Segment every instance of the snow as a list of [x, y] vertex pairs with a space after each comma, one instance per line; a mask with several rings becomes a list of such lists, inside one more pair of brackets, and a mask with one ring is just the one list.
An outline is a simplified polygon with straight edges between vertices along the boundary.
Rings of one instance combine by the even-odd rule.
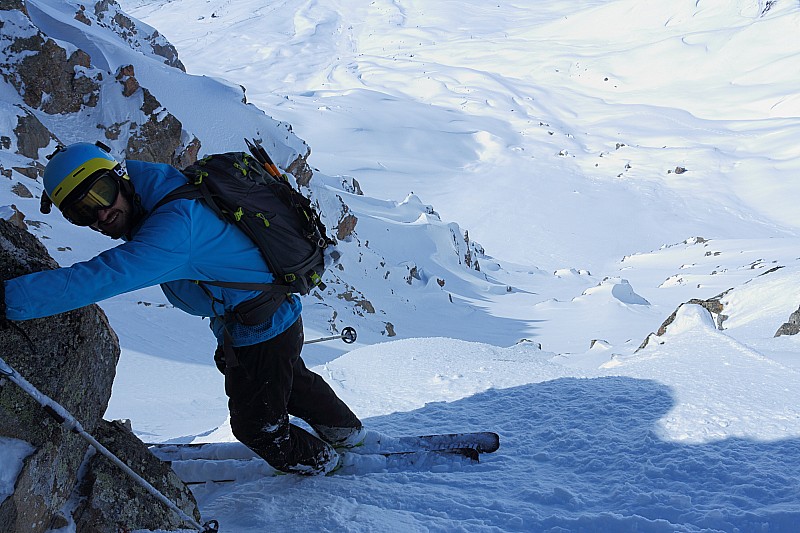
[[[301, 522], [306, 530], [393, 531], [461, 530], [542, 531], [548, 530], [641, 531], [759, 530], [763, 526], [789, 532], [795, 522], [797, 465], [789, 458], [798, 456], [797, 440], [761, 442], [739, 437], [693, 444], [663, 439], [658, 428], [659, 419], [683, 417], [670, 413], [677, 401], [669, 386], [654, 380], [625, 377], [561, 378], [545, 373], [543, 381], [506, 388], [494, 388], [456, 400], [430, 403], [419, 408], [367, 419], [371, 427], [384, 431], [413, 432], [435, 427], [447, 430], [474, 428], [489, 420], [502, 437], [500, 451], [483, 457], [481, 464], [458, 472], [433, 473], [427, 472], [374, 474], [305, 480], [267, 478], [231, 489], [203, 485], [194, 492], [206, 503], [207, 516], [236, 516], [229, 524], [236, 531], [255, 531], [267, 527], [290, 531]], [[427, 341], [413, 341], [422, 349]]]
[[[798, 69], [800, 9], [795, 2], [743, 0], [668, 2], [626, 0], [532, 3], [425, 0], [328, 1], [122, 0], [121, 7], [175, 44], [189, 77], [137, 50], [121, 48], [108, 31], [78, 24], [72, 18], [77, 3], [30, 2], [34, 19], [53, 36], [94, 51], [111, 68], [135, 62], [137, 78], [213, 152], [238, 146], [241, 131], [264, 129], [263, 112], [287, 124], [314, 149], [310, 159], [324, 207], [335, 212], [339, 195], [359, 219], [355, 234], [342, 243], [341, 275], [353, 298], [367, 297], [377, 312], [309, 299], [305, 303], [306, 338], [328, 336], [333, 308], [337, 325], [356, 325], [360, 339], [352, 346], [334, 342], [307, 346], [303, 356], [372, 429], [391, 435], [486, 430], [500, 433], [501, 448], [470, 467], [404, 472], [378, 468], [365, 474], [312, 478], [255, 476], [238, 484], [193, 486], [205, 519], [218, 518], [224, 531], [797, 531], [800, 527], [800, 338], [773, 334], [800, 305], [800, 186]], [[101, 303], [120, 338], [122, 353], [107, 418], [131, 418], [135, 432], [148, 442], [232, 441], [221, 377], [210, 358], [215, 346], [205, 322], [181, 314], [153, 287]], [[43, 230], [48, 248], [63, 265], [88, 257], [110, 244], [50, 216]], [[0, 496], [8, 493], [28, 448], [2, 442]], [[279, 165], [306, 151], [302, 143], [276, 124], [263, 134], [282, 141]], [[466, 266], [464, 232], [486, 249], [477, 270]], [[685, 302], [712, 298], [723, 303], [723, 317]], [[37, 200], [12, 199], [31, 218]], [[677, 309], [663, 336], [651, 335]], [[66, 123], [66, 141], [81, 134]], [[386, 322], [392, 323], [398, 337], [387, 338]], [[242, 106], [240, 83], [252, 106]], [[354, 193], [355, 178], [365, 194]]]
[[[248, 87], [249, 99], [289, 123], [314, 148], [313, 163], [327, 172], [355, 175], [364, 186], [397, 199], [411, 190], [438, 207], [444, 218], [458, 221], [480, 243], [492, 243], [493, 255], [520, 263], [561, 269], [565, 262], [595, 270], [601, 258], [654, 248], [674, 239], [674, 230], [687, 237], [695, 226], [680, 214], [694, 210], [714, 234], [740, 238], [754, 229], [751, 221], [742, 224], [741, 215], [797, 225], [796, 215], [780, 178], [762, 170], [779, 162], [793, 166], [791, 141], [771, 143], [772, 135], [788, 135], [794, 129], [790, 64], [797, 64], [796, 50], [777, 43], [778, 36], [791, 34], [799, 14], [789, 4], [777, 4], [761, 17], [766, 6], [750, 1], [715, 2], [713, 6], [633, 1], [560, 3], [546, 9], [472, 1], [435, 3], [418, 1], [369, 3], [288, 2], [253, 8], [247, 3], [128, 2], [136, 16], [162, 23], [163, 32], [179, 49], [190, 72], [208, 72], [233, 77]], [[526, 213], [526, 232], [509, 236], [521, 212]], [[770, 70], [769, 83], [759, 82], [764, 66], [774, 60], [783, 67]], [[676, 181], [665, 174], [679, 164], [690, 170]], [[238, 62], [221, 53], [235, 37]], [[656, 214], [637, 206], [664, 203]], [[752, 174], [759, 174], [759, 188], [749, 186]], [[733, 202], [720, 202], [720, 190], [733, 197]], [[523, 194], [508, 194], [525, 184]], [[754, 115], [753, 99], [762, 102]], [[616, 21], [622, 16], [626, 22], [623, 30]], [[234, 32], [213, 30], [228, 25]], [[786, 209], [771, 209], [779, 201]]]
[[33, 452], [35, 448], [27, 442], [6, 437], [0, 437], [0, 503], [14, 493], [14, 486], [17, 478], [23, 467], [23, 462], [25, 458]]

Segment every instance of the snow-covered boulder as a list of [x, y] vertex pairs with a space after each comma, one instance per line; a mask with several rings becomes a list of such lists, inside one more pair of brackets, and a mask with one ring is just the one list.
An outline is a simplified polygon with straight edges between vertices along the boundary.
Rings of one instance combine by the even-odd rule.
[[723, 329], [722, 324], [728, 317], [723, 313], [724, 306], [720, 299], [724, 295], [720, 295], [706, 300], [696, 299], [692, 299], [687, 302], [680, 304], [677, 308], [662, 324], [656, 332], [647, 336], [638, 349], [640, 350], [646, 347], [653, 338], [663, 336], [667, 333], [668, 329], [674, 322], [684, 306], [698, 306], [706, 310], [710, 321], [715, 328], [721, 330]]
[[727, 318], [723, 313], [724, 307], [720, 300], [720, 296], [706, 300], [692, 299], [685, 303], [680, 305], [664, 322], [657, 331], [657, 335], [660, 336], [664, 335], [668, 328], [673, 322], [682, 306], [687, 305], [698, 305], [706, 309], [714, 319], [717, 328], [722, 330], [722, 322]]

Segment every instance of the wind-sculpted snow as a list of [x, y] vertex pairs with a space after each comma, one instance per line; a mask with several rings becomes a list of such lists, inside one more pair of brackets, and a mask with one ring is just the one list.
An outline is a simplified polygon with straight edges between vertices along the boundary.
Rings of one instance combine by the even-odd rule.
[[616, 372], [635, 377], [659, 377], [660, 381], [671, 386], [675, 397], [675, 405], [659, 423], [660, 433], [663, 438], [673, 441], [700, 443], [737, 437], [759, 441], [772, 441], [800, 437], [800, 406], [786, 400], [800, 394], [800, 373], [795, 366], [788, 366], [769, 358], [717, 329], [708, 312], [698, 305], [683, 306], [658, 345], [648, 347], [634, 355], [617, 357], [603, 366]]
[[496, 257], [552, 269], [572, 266], [597, 270], [607, 259], [677, 241], [692, 235], [701, 224], [706, 235], [725, 238], [781, 235], [781, 226], [798, 230], [797, 190], [786, 185], [798, 171], [798, 99], [794, 74], [800, 61], [800, 45], [782, 38], [795, 32], [800, 17], [795, 2], [752, 0], [682, 4], [629, 0], [488, 5], [478, 0], [455, 2], [410, 1], [342, 2], [289, 0], [265, 6], [242, 2], [126, 0], [138, 18], [171, 28], [167, 35], [180, 50], [190, 71], [232, 78], [247, 86], [250, 100], [290, 124], [313, 148], [312, 164], [328, 173], [357, 176], [366, 191], [377, 191], [396, 199], [412, 191], [437, 207], [443, 218], [459, 222]]

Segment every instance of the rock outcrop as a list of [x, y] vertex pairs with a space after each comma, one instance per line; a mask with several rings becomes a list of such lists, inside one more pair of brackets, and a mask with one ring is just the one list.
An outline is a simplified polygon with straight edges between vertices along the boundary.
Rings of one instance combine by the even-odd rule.
[[85, 6], [80, 6], [75, 18], [88, 25], [96, 24], [107, 28], [114, 32], [128, 42], [131, 48], [137, 49], [148, 55], [153, 55], [161, 57], [164, 63], [185, 72], [185, 68], [178, 57], [178, 53], [174, 46], [170, 43], [156, 30], [142, 23], [137, 23], [122, 11], [118, 3], [114, 0], [100, 0], [95, 3], [93, 13], [86, 13]]
[[795, 335], [800, 333], [800, 308], [791, 314], [787, 322], [786, 322], [779, 327], [774, 336], [775, 337], [786, 335]]
[[19, 25], [17, 29], [31, 35], [12, 37], [6, 48], [6, 53], [11, 52], [11, 61], [4, 66], [4, 77], [17, 91], [23, 98], [26, 105], [33, 109], [39, 109], [48, 114], [63, 114], [79, 112], [83, 107], [95, 107], [99, 101], [100, 85], [103, 79], [102, 72], [91, 67], [89, 55], [79, 49], [69, 53], [53, 40], [48, 38], [31, 27], [25, 27], [25, 19], [19, 18], [13, 22]]
[[[120, 530], [145, 529], [177, 529], [181, 524], [161, 502], [148, 495], [121, 471], [101, 456], [95, 456], [81, 469], [90, 446], [81, 437], [64, 429], [48, 417], [40, 405], [10, 381], [0, 382], [0, 435], [30, 443], [35, 450], [26, 458], [15, 483], [14, 493], [0, 502], [0, 532], [37, 533], [60, 527], [74, 520], [78, 532], [114, 533]], [[132, 433], [102, 420], [110, 396], [120, 350], [117, 338], [100, 307], [91, 305], [74, 311], [19, 323], [25, 335], [12, 328], [0, 331], [0, 352], [4, 360], [42, 392], [66, 408], [85, 429], [152, 484], [167, 494], [189, 514], [199, 519], [196, 503], [190, 493], [165, 463], [158, 461]], [[35, 237], [9, 222], [0, 219], [0, 280], [59, 267]], [[63, 516], [62, 509], [73, 494], [83, 496], [83, 502], [71, 517]]]
[[[14, 330], [0, 331], [0, 352], [5, 360], [42, 392], [62, 404], [91, 432], [96, 428], [107, 406], [119, 353], [118, 341], [101, 309], [94, 305], [53, 317], [26, 321], [20, 325], [34, 342], [32, 347]], [[2, 531], [36, 532], [48, 530], [74, 489], [77, 473], [87, 449], [86, 443], [79, 436], [65, 431], [45, 414], [40, 406], [14, 385], [7, 382], [0, 389], [0, 435], [26, 441], [37, 449], [27, 459], [17, 480], [15, 493], [0, 504], [0, 522]], [[54, 268], [58, 266], [35, 237], [0, 219], [0, 278], [4, 280], [24, 274]]]
[[[73, 513], [77, 533], [114, 533], [133, 530], [173, 530], [187, 527], [175, 513], [159, 502], [140, 486], [134, 483], [116, 466], [100, 454], [95, 454], [89, 460], [85, 476], [78, 485], [77, 492], [80, 503]], [[130, 427], [119, 421], [109, 422], [102, 419], [96, 430], [95, 438], [134, 470], [196, 521], [201, 521], [193, 495], [167, 464], [159, 461], [148, 450], [146, 446], [130, 431]]]
[[[2, 143], [0, 149], [11, 150], [27, 163], [12, 167], [19, 175], [33, 179], [41, 175], [43, 157], [50, 152], [41, 153], [41, 149], [80, 140], [92, 141], [102, 137], [122, 157], [185, 166], [195, 161], [201, 145], [196, 137], [185, 130], [180, 120], [166, 110], [148, 88], [140, 85], [135, 76], [134, 67], [129, 64], [112, 73], [94, 64], [90, 55], [81, 49], [67, 49], [38, 29], [29, 17], [22, 3], [2, 2], [0, 10], [0, 77], [20, 95], [13, 114], [17, 115], [12, 137]], [[87, 25], [97, 24], [114, 31], [133, 48], [147, 54], [163, 57], [165, 63], [183, 70], [174, 48], [151, 27], [137, 28], [133, 21], [121, 12], [116, 2], [105, 0], [96, 3], [93, 10], [82, 8], [76, 14], [76, 19]], [[71, 115], [78, 115], [103, 117], [94, 132], [89, 130], [85, 139], [62, 139], [57, 131]], [[139, 113], [130, 113], [131, 108], [138, 109]]]
[[723, 322], [729, 317], [723, 313], [724, 309], [722, 298], [726, 293], [723, 293], [707, 300], [696, 299], [692, 299], [678, 306], [674, 312], [666, 319], [655, 333], [652, 333], [642, 342], [637, 351], [641, 350], [646, 347], [653, 338], [663, 336], [666, 332], [668, 327], [675, 319], [680, 308], [684, 305], [699, 305], [707, 310], [713, 319], [718, 329], [723, 330]]

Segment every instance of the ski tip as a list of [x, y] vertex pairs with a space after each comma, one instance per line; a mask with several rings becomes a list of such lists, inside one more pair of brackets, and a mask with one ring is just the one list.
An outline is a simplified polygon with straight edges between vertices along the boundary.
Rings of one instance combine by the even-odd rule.
[[455, 450], [455, 453], [462, 455], [472, 461], [476, 463], [480, 462], [480, 455], [478, 450], [473, 448], [461, 448]]
[[500, 446], [500, 439], [499, 434], [492, 432], [478, 432], [470, 434], [473, 438], [473, 443], [468, 446], [480, 453], [492, 453], [498, 450]]
[[484, 453], [490, 453], [494, 452], [498, 450], [500, 446], [500, 437], [498, 433], [492, 432], [487, 432], [488, 439], [481, 451]]

